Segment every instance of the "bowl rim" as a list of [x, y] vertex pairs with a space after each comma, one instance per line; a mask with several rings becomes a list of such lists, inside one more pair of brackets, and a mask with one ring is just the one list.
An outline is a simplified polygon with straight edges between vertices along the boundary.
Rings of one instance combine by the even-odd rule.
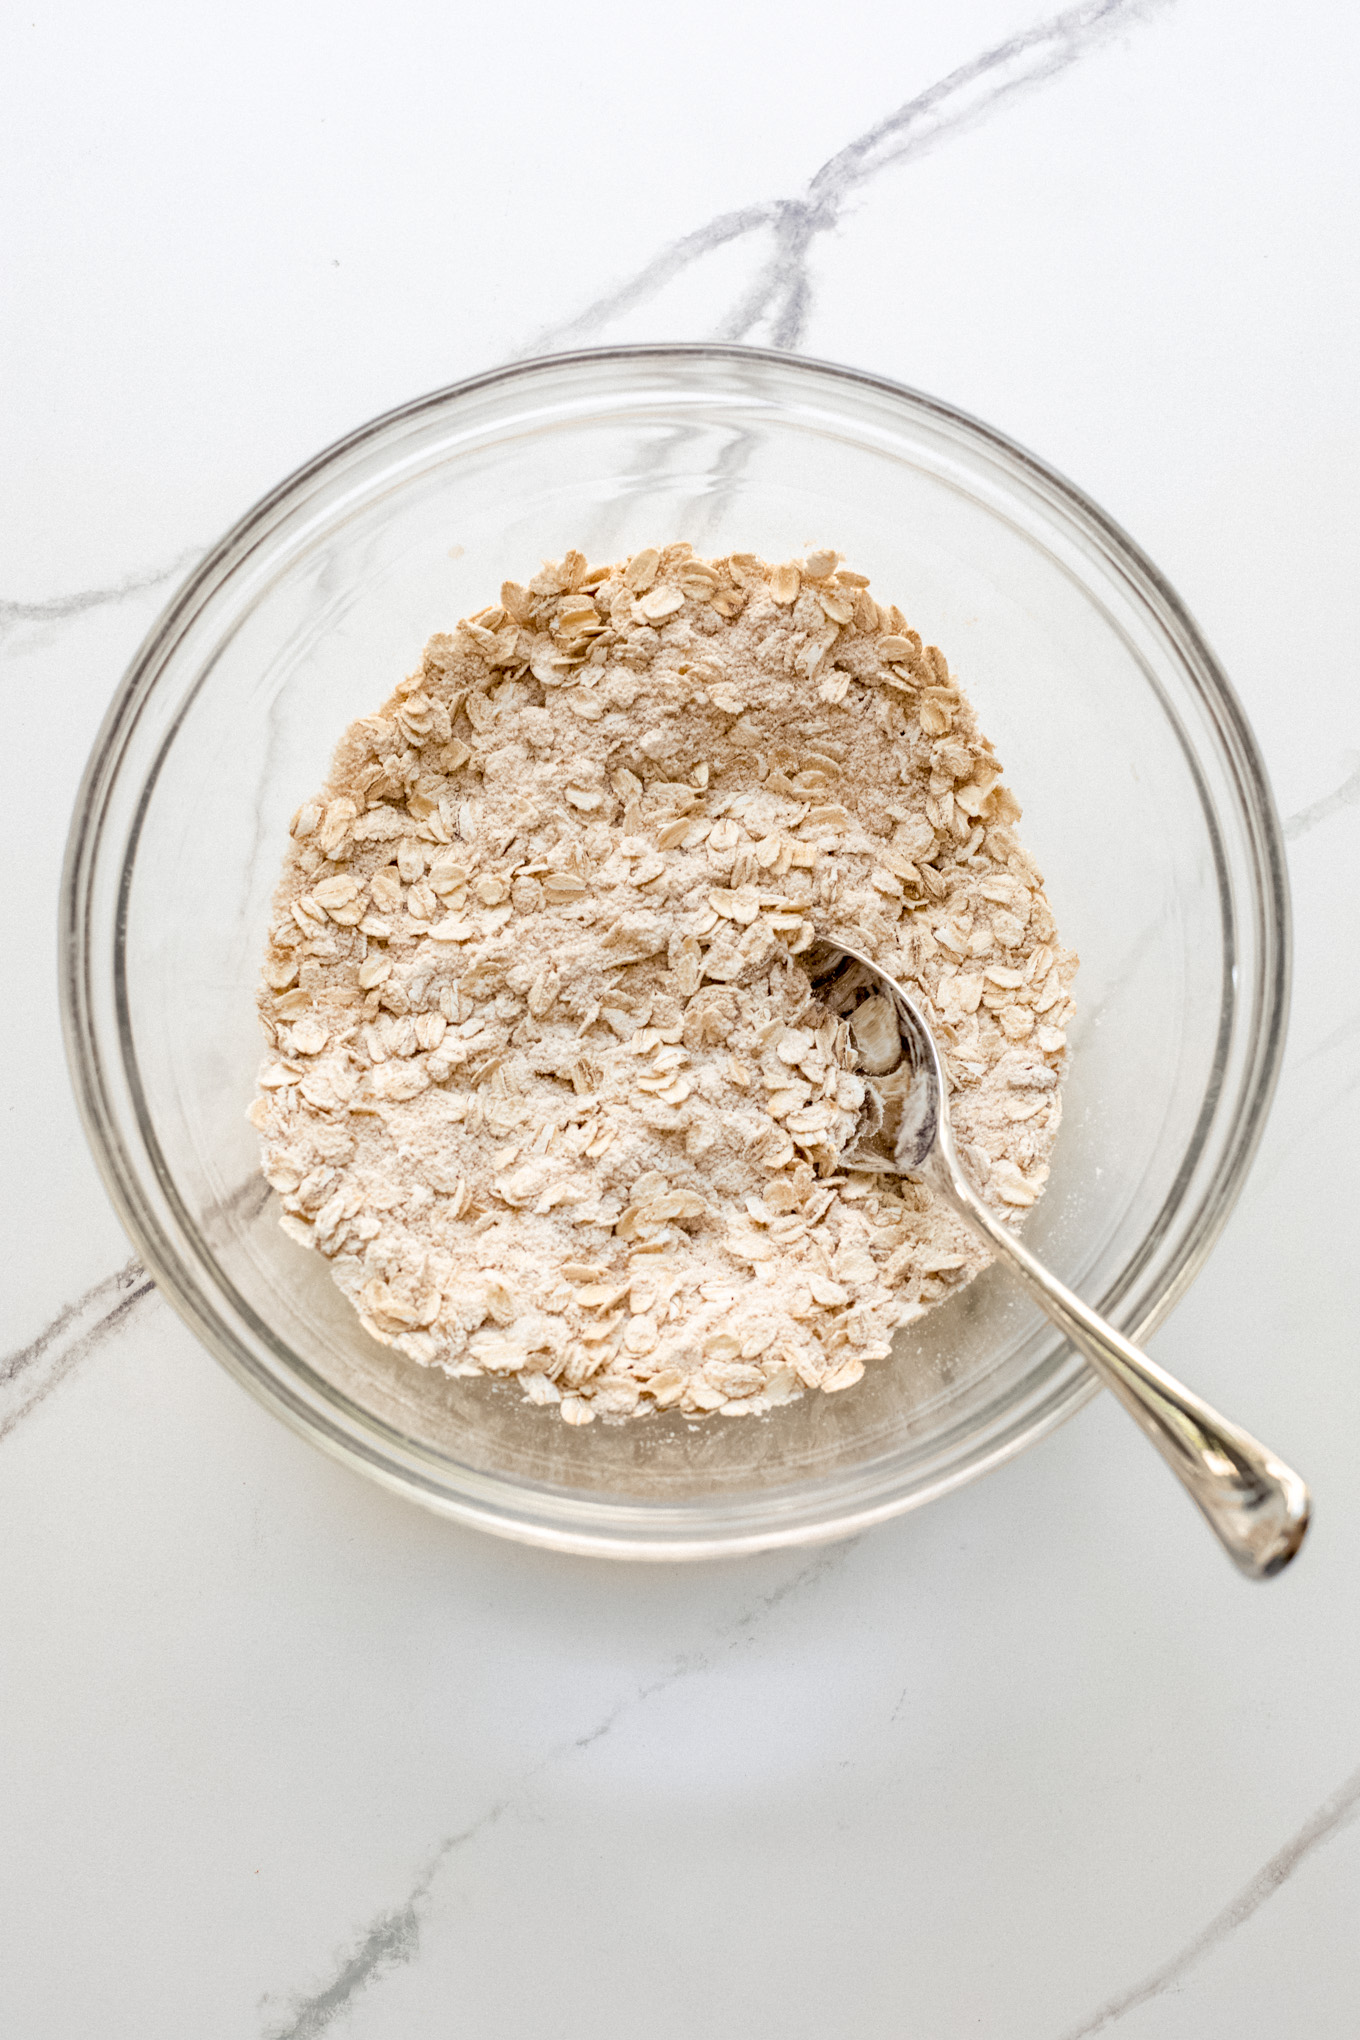
[[[381, 413], [311, 456], [247, 509], [180, 582], [129, 663], [96, 735], [76, 796], [62, 874], [58, 943], [61, 1016], [69, 1071], [87, 1141], [118, 1215], [160, 1289], [199, 1340], [269, 1409], [328, 1454], [451, 1519], [512, 1539], [576, 1554], [665, 1560], [725, 1556], [828, 1541], [906, 1513], [983, 1475], [1056, 1429], [1100, 1391], [1094, 1375], [1078, 1373], [989, 1449], [911, 1491], [791, 1524], [673, 1538], [545, 1522], [441, 1487], [341, 1424], [317, 1399], [265, 1367], [207, 1305], [150, 1203], [123, 1139], [104, 1075], [92, 980], [91, 915], [103, 820], [139, 715], [190, 629], [267, 535], [274, 520], [330, 470], [393, 430], [468, 397], [577, 367], [706, 362], [765, 366], [874, 393], [952, 430], [997, 456], [1092, 541], [1132, 598], [1175, 644], [1228, 769], [1251, 871], [1259, 961], [1254, 985], [1260, 1008], [1236, 1085], [1238, 1101], [1225, 1143], [1174, 1271], [1126, 1330], [1139, 1343], [1161, 1323], [1205, 1264], [1241, 1191], [1264, 1129], [1283, 1058], [1291, 976], [1292, 924], [1282, 828], [1260, 750], [1236, 692], [1183, 599], [1133, 538], [1074, 482], [1004, 432], [947, 401], [877, 373], [810, 356], [719, 342], [652, 342], [568, 350], [516, 360], [435, 389]], [[113, 950], [121, 973], [130, 869], [123, 869]], [[593, 1512], [628, 1517], [639, 1504], [602, 1497], [582, 1500]], [[125, 1064], [133, 1046], [121, 1012], [118, 1051]], [[1214, 837], [1220, 894], [1226, 891], [1220, 846]], [[149, 798], [155, 774], [140, 794], [139, 814]]]

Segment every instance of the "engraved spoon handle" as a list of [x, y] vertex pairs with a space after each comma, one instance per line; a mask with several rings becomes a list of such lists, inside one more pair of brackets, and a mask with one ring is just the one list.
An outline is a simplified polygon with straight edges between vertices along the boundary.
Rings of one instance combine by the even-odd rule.
[[1304, 1481], [1256, 1440], [1223, 1417], [1148, 1358], [1048, 1272], [975, 1193], [964, 1176], [945, 1121], [922, 1173], [974, 1231], [983, 1235], [1138, 1422], [1194, 1500], [1238, 1568], [1251, 1579], [1266, 1579], [1283, 1569], [1298, 1550], [1309, 1522], [1310, 1500]]

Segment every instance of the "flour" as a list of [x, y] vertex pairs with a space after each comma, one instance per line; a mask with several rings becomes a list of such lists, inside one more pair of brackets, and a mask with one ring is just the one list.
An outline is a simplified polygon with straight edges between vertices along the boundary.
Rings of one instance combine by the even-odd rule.
[[861, 1122], [873, 1045], [813, 1003], [797, 958], [819, 929], [852, 938], [916, 996], [940, 1041], [964, 1163], [993, 1208], [1014, 1220], [1041, 1194], [1057, 1123], [1074, 957], [1059, 947], [1040, 875], [1012, 833], [1020, 811], [948, 663], [829, 552], [771, 568], [748, 554], [710, 562], [677, 544], [598, 570], [575, 552], [431, 644], [382, 710], [345, 733], [326, 789], [299, 811], [275, 907], [260, 1008], [272, 1051], [251, 1113], [290, 1234], [323, 1253], [370, 1334], [420, 1363], [465, 1375], [507, 1375], [574, 1424], [674, 1407], [689, 1415], [760, 1413], [807, 1390], [841, 1391], [888, 1353], [891, 1331], [970, 1280], [987, 1254], [919, 1183], [837, 1169]]

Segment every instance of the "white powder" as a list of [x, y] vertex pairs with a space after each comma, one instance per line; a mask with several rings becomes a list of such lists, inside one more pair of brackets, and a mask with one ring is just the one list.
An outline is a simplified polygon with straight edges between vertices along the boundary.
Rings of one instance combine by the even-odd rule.
[[974, 1181], [997, 1209], [1015, 1218], [1040, 1194], [1056, 1129], [1074, 957], [1059, 948], [1039, 874], [1011, 833], [1020, 811], [946, 661], [829, 552], [773, 569], [747, 554], [709, 563], [678, 544], [596, 570], [577, 552], [427, 646], [420, 669], [341, 740], [328, 786], [296, 816], [269, 945], [261, 1012], [273, 1048], [252, 1113], [289, 1233], [324, 1253], [370, 1333], [420, 1362], [461, 1374], [518, 1374], [528, 1395], [575, 1423], [675, 1406], [687, 1414], [760, 1412], [807, 1389], [843, 1390], [888, 1351], [891, 1331], [971, 1278], [987, 1255], [920, 1184], [838, 1172], [866, 1097], [853, 1037], [812, 1004], [797, 958], [817, 927], [851, 937], [914, 993], [941, 1041], [957, 1135]]

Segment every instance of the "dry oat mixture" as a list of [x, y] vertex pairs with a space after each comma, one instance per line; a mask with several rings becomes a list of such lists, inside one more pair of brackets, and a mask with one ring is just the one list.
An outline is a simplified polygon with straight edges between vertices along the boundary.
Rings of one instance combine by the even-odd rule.
[[373, 1337], [456, 1374], [517, 1375], [526, 1394], [576, 1424], [674, 1407], [687, 1414], [761, 1412], [806, 1390], [843, 1390], [888, 1352], [891, 1331], [967, 1282], [987, 1255], [914, 1181], [837, 1171], [866, 1096], [856, 1036], [814, 1006], [796, 958], [818, 928], [850, 934], [918, 998], [942, 1045], [965, 1165], [994, 1208], [1016, 1220], [1040, 1193], [1057, 1127], [1074, 956], [1059, 947], [1039, 873], [1011, 831], [1020, 811], [945, 659], [829, 550], [774, 568], [745, 553], [709, 562], [676, 543], [601, 569], [574, 551], [430, 645], [382, 710], [345, 733], [326, 789], [297, 814], [268, 948], [261, 1013], [272, 1048], [251, 1113], [290, 1234], [321, 1251]]

